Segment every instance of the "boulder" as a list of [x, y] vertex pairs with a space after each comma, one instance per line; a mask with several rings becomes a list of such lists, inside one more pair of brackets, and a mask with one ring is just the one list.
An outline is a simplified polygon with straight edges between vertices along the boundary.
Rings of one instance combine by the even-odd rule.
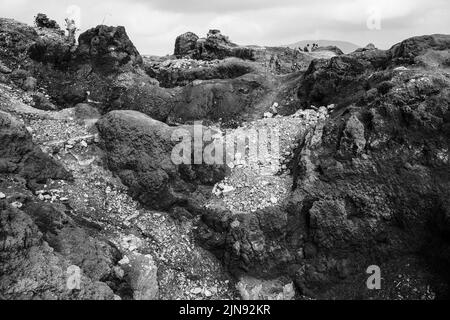
[[178, 57], [178, 58], [187, 57], [192, 57], [195, 52], [197, 40], [200, 38], [195, 34], [191, 32], [187, 32], [177, 37], [175, 42], [175, 46], [174, 55]]
[[153, 208], [167, 208], [177, 201], [170, 184], [176, 177], [176, 167], [172, 162], [170, 157], [173, 145], [171, 141], [171, 130], [168, 126], [141, 113], [133, 111], [113, 111], [104, 116], [97, 124], [101, 136], [105, 143], [105, 149], [108, 156], [107, 160], [109, 168], [118, 175], [129, 188], [131, 195], [138, 199], [144, 204]]
[[304, 102], [304, 108], [308, 107], [312, 105], [322, 106], [326, 105], [352, 102], [366, 92], [367, 84], [367, 79], [362, 75], [374, 69], [370, 62], [347, 55], [343, 55], [326, 60], [314, 60], [311, 64], [303, 77], [298, 92], [299, 99]]
[[416, 62], [416, 58], [424, 54], [428, 51], [432, 50], [436, 52], [447, 51], [447, 53], [450, 48], [450, 35], [435, 34], [433, 35], [429, 35], [414, 37], [405, 40], [400, 43], [393, 46], [389, 51], [392, 56], [393, 62], [397, 64], [413, 64]]
[[358, 48], [358, 49], [354, 51], [356, 52], [361, 52], [373, 50], [378, 50], [374, 44], [370, 43], [363, 48]]
[[97, 119], [101, 116], [98, 110], [98, 109], [87, 103], [78, 103], [74, 108], [76, 118], [83, 120]]
[[133, 291], [133, 300], [158, 300], [159, 296], [159, 288], [157, 274], [158, 269], [151, 255], [144, 255], [136, 253], [132, 253], [120, 261], [122, 268], [127, 275], [127, 280], [130, 284], [131, 288]]
[[231, 42], [227, 36], [222, 35], [219, 30], [210, 30], [207, 35], [206, 39], [199, 39], [197, 43], [195, 59], [207, 60], [222, 59], [229, 57], [236, 57], [249, 60], [254, 60], [254, 50], [250, 48], [238, 46], [237, 44]]
[[184, 87], [179, 95], [179, 99], [169, 117], [170, 121], [181, 122], [203, 119], [222, 120], [226, 121], [231, 119], [238, 120], [240, 115], [246, 112], [260, 100], [265, 88], [265, 83], [266, 79], [262, 76], [253, 74], [249, 74], [238, 78], [230, 80], [219, 80], [197, 81], [190, 84]]
[[[124, 184], [128, 186], [130, 194], [136, 199], [146, 206], [153, 209], [169, 209], [174, 206], [188, 207], [194, 199], [190, 193], [196, 189], [195, 184], [205, 184], [212, 185], [221, 179], [224, 175], [223, 166], [209, 166], [205, 164], [193, 166], [187, 165], [175, 165], [172, 156], [172, 151], [178, 143], [172, 140], [172, 135], [176, 129], [136, 111], [112, 111], [101, 118], [97, 124], [100, 135], [104, 141], [104, 148], [107, 154], [107, 161], [109, 168], [119, 176]], [[186, 127], [187, 131], [193, 139], [192, 127]]]
[[37, 109], [48, 111], [53, 111], [57, 110], [57, 107], [49, 101], [49, 100], [45, 94], [38, 92], [32, 96], [34, 104], [34, 107]]
[[[25, 299], [30, 300], [34, 299], [45, 300], [111, 300], [115, 298], [113, 291], [104, 283], [91, 279], [82, 272], [73, 274], [70, 270], [78, 270], [76, 266], [59, 254], [42, 238], [42, 234], [31, 218], [21, 210], [11, 207], [0, 201], [0, 233], [3, 235], [0, 240], [0, 283], [0, 296], [4, 299]], [[67, 284], [72, 282], [72, 276], [74, 284], [79, 284], [79, 290], [75, 290]]]
[[129, 38], [123, 26], [115, 27], [101, 25], [88, 30], [80, 35], [78, 40], [79, 44], [75, 53], [77, 63], [89, 64], [96, 72], [103, 74], [108, 74], [120, 72], [124, 70], [129, 70], [134, 66], [138, 66], [142, 65], [142, 58], [138, 51]]
[[[39, 38], [28, 48], [28, 56], [33, 60], [42, 63], [46, 65], [50, 65], [57, 70], [66, 71], [70, 64], [73, 57], [72, 49], [72, 45], [63, 34], [53, 29], [46, 29], [39, 34]], [[35, 72], [44, 71], [48, 70], [39, 70], [39, 69]]]
[[65, 170], [61, 165], [44, 153], [32, 142], [32, 137], [23, 124], [7, 113], [0, 111], [0, 173], [12, 173], [21, 175], [29, 181], [44, 182], [48, 179], [69, 179], [73, 176]]
[[114, 273], [113, 268], [121, 258], [120, 252], [107, 241], [95, 238], [88, 234], [85, 229], [78, 226], [62, 209], [47, 203], [31, 202], [25, 204], [22, 210], [28, 214], [34, 222], [42, 234], [44, 240], [58, 253], [73, 264], [81, 268], [84, 274], [94, 281], [103, 281], [111, 278]]
[[175, 47], [175, 55], [178, 57], [191, 57], [200, 60], [208, 60], [223, 59], [227, 57], [237, 57], [242, 59], [253, 60], [255, 59], [254, 55], [255, 53], [253, 49], [239, 46], [231, 42], [227, 36], [222, 35], [220, 31], [215, 29], [209, 31], [206, 38], [198, 38], [198, 36], [190, 32], [184, 34], [177, 37]]

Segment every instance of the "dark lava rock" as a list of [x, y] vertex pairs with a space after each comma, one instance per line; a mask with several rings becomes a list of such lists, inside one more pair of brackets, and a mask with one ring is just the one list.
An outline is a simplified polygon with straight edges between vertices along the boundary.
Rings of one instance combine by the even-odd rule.
[[0, 18], [0, 59], [9, 69], [14, 69], [20, 65], [27, 57], [28, 48], [38, 39], [38, 35], [34, 29], [26, 24], [20, 23], [12, 19]]
[[334, 103], [338, 104], [340, 103], [345, 104], [354, 101], [358, 97], [364, 95], [368, 86], [368, 81], [364, 74], [370, 72], [373, 68], [370, 62], [347, 55], [343, 55], [327, 60], [314, 60], [305, 74], [300, 86], [298, 93], [299, 100], [304, 101], [304, 107], [308, 107], [312, 105], [318, 106], [326, 106]]
[[[104, 141], [104, 147], [107, 154], [107, 161], [109, 168], [119, 176], [124, 184], [128, 186], [130, 192], [133, 197], [149, 208], [166, 209], [176, 205], [183, 207], [188, 206], [193, 200], [189, 193], [195, 190], [195, 183], [213, 184], [223, 178], [224, 174], [223, 170], [214, 166], [206, 166], [207, 170], [201, 165], [192, 167], [188, 165], [178, 167], [172, 160], [172, 151], [176, 143], [172, 139], [172, 134], [176, 129], [136, 111], [112, 111], [103, 117], [97, 124], [100, 134]], [[210, 174], [205, 175], [205, 171]]]
[[28, 49], [28, 54], [31, 59], [35, 61], [40, 62], [46, 65], [49, 64], [58, 70], [65, 70], [68, 68], [72, 58], [72, 45], [65, 36], [60, 34], [57, 30], [49, 29], [45, 29], [36, 40]]
[[34, 107], [41, 110], [52, 111], [58, 110], [57, 109], [57, 107], [49, 101], [49, 100], [43, 93], [37, 92], [37, 93], [33, 95]]
[[0, 111], [0, 173], [13, 173], [21, 175], [29, 181], [33, 181], [44, 184], [47, 179], [71, 179], [71, 174], [65, 170], [62, 166], [45, 154], [33, 143], [31, 135], [26, 129], [24, 125], [7, 113]]
[[290, 251], [289, 253], [286, 232], [290, 223], [287, 212], [278, 208], [269, 208], [255, 214], [248, 213], [235, 215], [223, 208], [215, 207], [204, 212], [202, 216], [202, 224], [196, 233], [200, 243], [207, 249], [214, 253], [223, 263], [231, 273], [238, 277], [245, 274], [266, 278], [272, 278], [286, 274], [287, 267], [296, 260]]
[[344, 54], [343, 51], [336, 46], [326, 46], [322, 47], [318, 47], [312, 50], [313, 52], [324, 51], [329, 51], [333, 52], [337, 55], [342, 55]]
[[5, 65], [4, 66], [3, 62], [0, 61], [0, 73], [7, 74], [9, 74], [13, 71]]
[[207, 60], [222, 59], [229, 57], [236, 57], [249, 60], [254, 60], [254, 50], [250, 48], [245, 47], [241, 47], [236, 44], [232, 43], [227, 37], [221, 34], [219, 30], [210, 30], [206, 38], [207, 39], [199, 39], [197, 43], [195, 59]]
[[178, 89], [171, 90], [162, 88], [155, 84], [153, 80], [142, 71], [119, 74], [113, 82], [109, 85], [108, 98], [106, 102], [107, 106], [105, 112], [113, 110], [133, 110], [141, 112], [151, 117], [160, 121], [166, 121], [176, 104], [177, 99]]
[[108, 164], [111, 170], [117, 173], [125, 185], [129, 186], [132, 195], [148, 206], [166, 208], [175, 202], [175, 197], [169, 185], [171, 179], [176, 179], [176, 168], [170, 158], [172, 144], [170, 141], [172, 132], [168, 126], [141, 113], [130, 111], [112, 111], [98, 122], [98, 129], [105, 142], [105, 146], [108, 156]]
[[183, 88], [176, 105], [170, 116], [171, 121], [182, 122], [201, 119], [224, 120], [237, 119], [258, 102], [266, 91], [265, 84], [266, 79], [263, 75], [248, 74], [241, 77], [229, 80], [219, 80], [197, 81], [184, 87]]
[[123, 26], [113, 27], [100, 25], [85, 32], [79, 36], [79, 45], [75, 53], [77, 62], [90, 64], [95, 71], [104, 74], [115, 73], [124, 70], [128, 70], [133, 66], [138, 66], [142, 64], [142, 58], [137, 50], [129, 38]]
[[101, 116], [97, 108], [96, 108], [89, 104], [85, 103], [79, 103], [74, 107], [75, 111], [75, 116], [79, 119], [85, 120], [88, 119], [97, 119]]
[[[220, 258], [234, 274], [245, 273], [260, 277], [287, 275], [292, 277], [303, 294], [318, 298], [370, 298], [370, 294], [365, 287], [365, 269], [371, 265], [383, 265], [386, 270], [401, 268], [398, 261], [399, 257], [405, 261], [412, 255], [424, 265], [421, 270], [445, 286], [436, 291], [441, 298], [448, 295], [448, 269], [450, 265], [449, 220], [450, 175], [449, 154], [450, 147], [449, 122], [450, 81], [445, 70], [421, 68], [395, 70], [397, 61], [390, 60], [389, 53], [374, 49], [354, 54], [340, 56], [327, 61], [314, 61], [304, 78], [299, 93], [303, 99], [318, 106], [334, 103], [341, 104], [327, 119], [309, 130], [296, 142], [299, 146], [291, 166], [294, 178], [293, 192], [279, 208], [266, 209], [253, 214], [231, 216], [226, 210], [213, 210], [202, 215], [203, 226], [198, 233], [200, 241]], [[415, 59], [428, 55], [432, 45]], [[366, 96], [366, 90], [372, 92], [369, 100]], [[379, 64], [381, 56], [385, 63]]]
[[54, 300], [58, 299], [69, 300], [110, 300], [114, 299], [114, 293], [105, 283], [93, 280], [81, 273], [80, 290], [72, 290], [67, 286], [69, 273], [69, 267], [74, 264], [58, 253], [44, 240], [40, 231], [29, 215], [20, 210], [11, 207], [0, 201], [0, 248], [0, 298], [5, 299], [37, 299]]
[[35, 19], [35, 23], [38, 28], [61, 29], [60, 28], [56, 21], [48, 18], [46, 14], [40, 13], [36, 15]]
[[95, 237], [89, 234], [87, 229], [78, 226], [70, 217], [66, 215], [62, 209], [46, 203], [34, 202], [30, 203], [26, 203], [23, 209], [32, 219], [42, 234], [45, 241], [58, 253], [68, 260], [74, 265], [80, 267], [87, 276], [94, 281], [104, 281], [111, 278], [114, 274], [113, 269], [121, 258], [120, 252], [113, 246], [106, 241]]
[[396, 45], [395, 45], [389, 50], [395, 63], [399, 64], [404, 63], [408, 64], [412, 64], [416, 62], [416, 58], [426, 53], [427, 51], [432, 50], [438, 52], [443, 51], [448, 53], [448, 51], [450, 48], [450, 35], [444, 35], [436, 34], [432, 35], [420, 36], [407, 39]]
[[230, 41], [229, 38], [221, 34], [220, 30], [210, 30], [208, 33], [206, 38], [198, 38], [198, 36], [190, 32], [184, 34], [177, 37], [175, 47], [175, 55], [178, 57], [189, 57], [201, 60], [206, 60], [223, 59], [227, 57], [235, 57], [243, 59], [251, 60], [255, 59], [254, 55], [255, 53], [253, 49], [246, 47], [242, 47], [235, 44]]
[[175, 60], [160, 62], [146, 62], [144, 68], [147, 74], [151, 77], [157, 79], [162, 87], [169, 88], [180, 86], [185, 86], [197, 80], [229, 79], [233, 79], [244, 75], [248, 73], [256, 73], [255, 67], [248, 62], [235, 58], [228, 58], [217, 63], [206, 65], [200, 63], [196, 63], [197, 60], [190, 60], [188, 68], [184, 66], [178, 67], [184, 60]]
[[192, 57], [195, 53], [196, 45], [199, 38], [197, 35], [191, 32], [187, 32], [187, 33], [181, 35], [176, 38], [175, 45], [174, 55], [178, 57], [178, 58], [187, 57]]
[[445, 126], [449, 103], [450, 82], [439, 74], [416, 71], [409, 74], [395, 75], [391, 81], [393, 88], [386, 93], [379, 93], [374, 100], [358, 107], [351, 106], [340, 111], [325, 123], [317, 127], [301, 142], [304, 147], [299, 151], [297, 161], [294, 165], [295, 178], [299, 187], [295, 192], [299, 208], [304, 200], [313, 203], [304, 214], [309, 237], [318, 248], [319, 254], [343, 257], [359, 256], [353, 260], [368, 264], [370, 260], [385, 261], [396, 255], [405, 255], [412, 250], [424, 257], [429, 265], [449, 266], [450, 261], [448, 253], [450, 245], [446, 239], [448, 220], [441, 220], [449, 213], [450, 167], [448, 162], [449, 136]]
[[374, 44], [370, 43], [369, 44], [362, 48], [358, 48], [358, 49], [354, 51], [357, 52], [363, 52], [373, 50], [378, 50], [375, 46]]

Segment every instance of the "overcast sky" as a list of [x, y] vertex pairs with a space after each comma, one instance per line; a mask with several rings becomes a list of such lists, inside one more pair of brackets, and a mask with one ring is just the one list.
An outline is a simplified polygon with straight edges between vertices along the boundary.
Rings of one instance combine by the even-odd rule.
[[219, 29], [233, 41], [240, 44], [275, 45], [284, 45], [307, 39], [343, 40], [352, 42], [358, 45], [365, 45], [370, 42], [381, 48], [387, 48], [398, 42], [411, 36], [436, 33], [450, 33], [450, 1], [445, 0], [295, 0], [70, 0], [0, 0], [0, 16], [12, 18], [31, 24], [36, 13], [43, 12], [63, 25], [64, 18], [69, 14], [80, 20], [82, 31], [100, 24], [125, 26], [128, 34], [141, 53], [162, 55], [172, 53], [175, 37], [187, 31], [192, 31], [203, 37], [210, 28]]

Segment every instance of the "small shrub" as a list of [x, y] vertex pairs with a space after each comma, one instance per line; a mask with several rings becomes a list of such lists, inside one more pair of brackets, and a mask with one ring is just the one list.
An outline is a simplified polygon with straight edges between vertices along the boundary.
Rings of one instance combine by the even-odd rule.
[[46, 14], [40, 13], [36, 15], [35, 20], [35, 25], [40, 28], [59, 29], [61, 29], [60, 28], [56, 21], [54, 20], [49, 19]]

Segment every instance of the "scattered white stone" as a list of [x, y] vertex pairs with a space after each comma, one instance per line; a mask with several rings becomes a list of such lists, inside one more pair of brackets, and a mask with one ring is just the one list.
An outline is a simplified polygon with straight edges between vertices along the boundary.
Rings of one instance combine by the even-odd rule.
[[125, 265], [130, 263], [130, 261], [128, 257], [126, 256], [124, 256], [122, 260], [119, 261], [120, 266], [121, 265]]
[[326, 107], [323, 106], [319, 108], [319, 112], [323, 114], [327, 114], [328, 112], [328, 111], [327, 107]]
[[231, 228], [238, 228], [240, 226], [240, 222], [237, 220], [234, 221], [230, 224]]
[[6, 195], [4, 193], [0, 192], [0, 199], [2, 199], [6, 198]]
[[192, 288], [191, 293], [197, 295], [201, 293], [202, 292], [202, 288], [198, 287], [193, 289]]
[[11, 206], [15, 208], [19, 208], [18, 209], [22, 207], [23, 205], [22, 203], [18, 202], [15, 202], [11, 203]]
[[140, 247], [142, 246], [142, 240], [132, 234], [125, 236], [121, 239], [120, 244], [123, 248], [132, 252], [136, 250]]
[[205, 297], [209, 297], [208, 298], [212, 296], [212, 295], [211, 291], [210, 291], [206, 289], [204, 292]]
[[264, 118], [273, 118], [273, 114], [269, 112], [265, 113], [264, 114]]
[[271, 203], [275, 204], [278, 203], [278, 199], [274, 196], [272, 196], [270, 200], [271, 202]]
[[218, 293], [218, 289], [217, 286], [214, 286], [210, 288], [210, 290], [212, 293], [213, 294], [217, 294]]
[[84, 140], [82, 140], [80, 144], [83, 148], [87, 148], [88, 146], [87, 142]]
[[222, 193], [226, 194], [227, 193], [233, 192], [235, 189], [234, 187], [226, 185], [223, 185], [222, 192]]

